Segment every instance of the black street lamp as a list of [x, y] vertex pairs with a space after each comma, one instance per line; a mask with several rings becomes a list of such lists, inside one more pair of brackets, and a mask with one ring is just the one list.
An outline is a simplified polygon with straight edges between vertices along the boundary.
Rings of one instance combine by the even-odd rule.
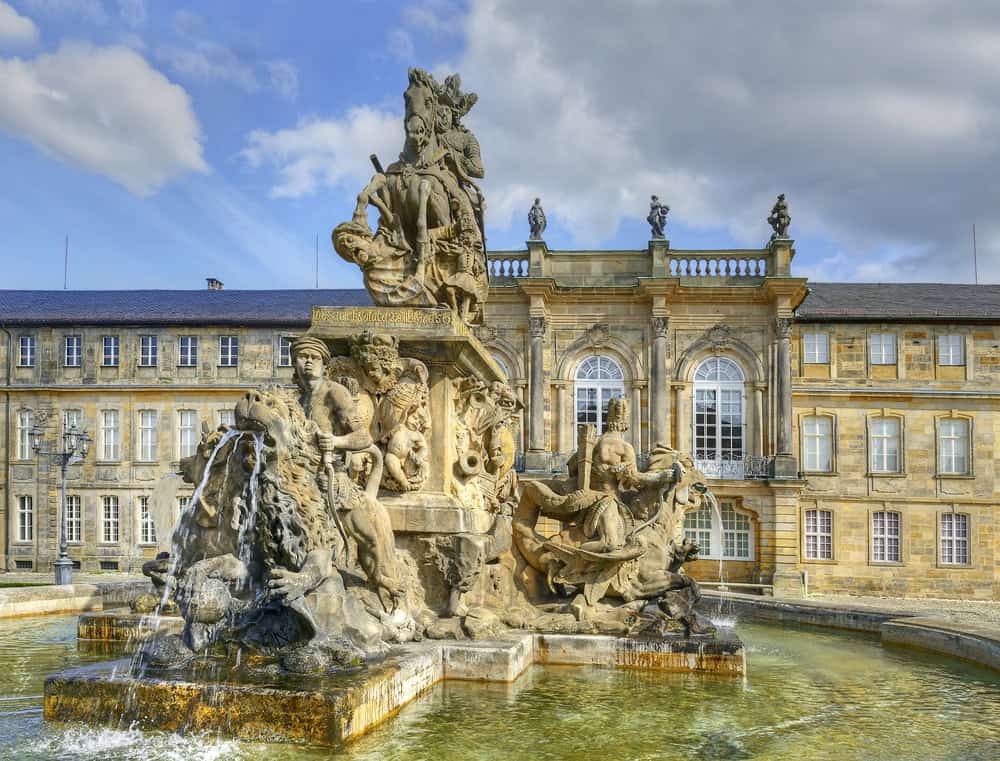
[[68, 466], [82, 461], [87, 456], [92, 439], [86, 432], [73, 426], [63, 431], [61, 438], [61, 451], [55, 452], [49, 449], [48, 442], [44, 440], [42, 429], [36, 426], [30, 432], [32, 450], [39, 456], [48, 456], [54, 461], [59, 462], [61, 467], [61, 508], [59, 557], [54, 563], [55, 584], [60, 585], [72, 584], [72, 561], [68, 555], [66, 529], [66, 513], [67, 509], [66, 488]]

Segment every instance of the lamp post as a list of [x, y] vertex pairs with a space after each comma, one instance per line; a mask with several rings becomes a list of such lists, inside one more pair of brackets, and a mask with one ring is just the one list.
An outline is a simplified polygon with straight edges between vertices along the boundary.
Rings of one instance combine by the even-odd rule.
[[37, 456], [48, 456], [54, 461], [59, 462], [61, 467], [61, 505], [59, 558], [54, 562], [55, 584], [60, 585], [72, 584], [72, 561], [68, 555], [66, 529], [66, 487], [68, 466], [82, 461], [86, 457], [92, 440], [86, 432], [73, 425], [62, 433], [60, 451], [50, 451], [48, 444], [43, 438], [43, 430], [36, 426], [30, 432], [32, 449]]

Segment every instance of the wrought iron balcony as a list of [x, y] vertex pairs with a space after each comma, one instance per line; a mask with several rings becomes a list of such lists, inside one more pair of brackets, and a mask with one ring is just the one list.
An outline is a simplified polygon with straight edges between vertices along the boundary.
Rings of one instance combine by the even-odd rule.
[[747, 455], [741, 458], [725, 460], [696, 460], [696, 467], [704, 473], [708, 478], [724, 480], [759, 480], [772, 478], [774, 474], [774, 456], [751, 456]]

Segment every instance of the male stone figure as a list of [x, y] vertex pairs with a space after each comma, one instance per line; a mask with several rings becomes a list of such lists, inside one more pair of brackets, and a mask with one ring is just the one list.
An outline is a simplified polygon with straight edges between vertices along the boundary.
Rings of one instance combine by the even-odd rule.
[[771, 237], [772, 241], [779, 238], [786, 238], [791, 219], [784, 193], [778, 195], [777, 199], [767, 220], [773, 230]]
[[[345, 538], [353, 538], [358, 545], [358, 561], [387, 610], [393, 608], [403, 594], [394, 557], [395, 549], [391, 524], [387, 511], [377, 498], [382, 472], [382, 454], [374, 442], [349, 388], [326, 377], [326, 369], [332, 358], [324, 342], [311, 336], [303, 336], [293, 341], [292, 350], [297, 385], [302, 393], [301, 402], [307, 416], [317, 427], [317, 443], [323, 455], [321, 478], [325, 483], [329, 512]], [[350, 453], [367, 453], [375, 461], [362, 489], [352, 483], [348, 468], [351, 463]], [[344, 451], [346, 462], [339, 468], [333, 463], [336, 450]]]
[[663, 239], [665, 236], [665, 226], [670, 207], [661, 203], [656, 195], [651, 195], [650, 211], [647, 217], [647, 221], [651, 227], [651, 237], [654, 239]]
[[535, 198], [533, 207], [529, 210], [528, 217], [530, 232], [530, 240], [541, 240], [547, 225], [546, 217], [539, 198]]

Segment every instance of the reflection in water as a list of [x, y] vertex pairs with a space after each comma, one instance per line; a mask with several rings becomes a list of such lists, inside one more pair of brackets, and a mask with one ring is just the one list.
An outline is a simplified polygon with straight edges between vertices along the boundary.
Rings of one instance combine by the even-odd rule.
[[64, 668], [107, 659], [106, 654], [77, 652], [74, 616], [0, 621], [0, 757], [32, 761], [57, 757], [77, 761], [194, 761], [220, 759], [339, 759], [343, 761], [441, 761], [603, 759], [746, 759], [830, 761], [871, 760], [970, 761], [996, 759], [1000, 740], [1000, 678], [993, 673], [902, 650], [882, 649], [876, 637], [742, 623], [737, 629], [748, 645], [749, 676], [746, 680], [591, 668], [535, 668], [512, 686], [452, 682], [440, 686], [403, 710], [399, 716], [337, 754], [325, 749], [243, 743], [211, 737], [194, 737], [75, 725], [45, 725], [40, 712], [43, 677]]

